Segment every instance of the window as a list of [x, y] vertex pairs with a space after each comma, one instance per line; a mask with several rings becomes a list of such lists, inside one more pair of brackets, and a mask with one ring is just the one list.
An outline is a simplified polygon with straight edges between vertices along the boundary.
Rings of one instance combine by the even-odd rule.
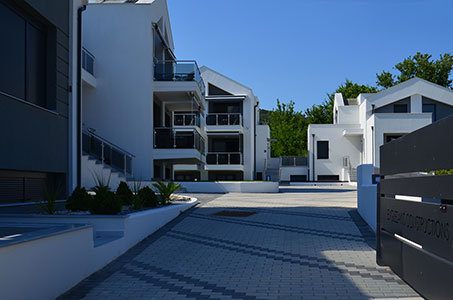
[[385, 143], [388, 143], [394, 140], [403, 136], [405, 134], [384, 134], [384, 139]]
[[317, 159], [329, 159], [329, 142], [327, 141], [318, 141], [317, 144]]
[[407, 113], [408, 111], [408, 105], [406, 104], [394, 104], [393, 109], [394, 107], [394, 113]]
[[5, 4], [0, 1], [0, 20], [2, 20], [2, 25], [0, 28], [0, 35], [2, 38], [2, 45], [0, 48], [0, 70], [0, 92], [45, 107], [46, 105], [46, 73], [47, 39], [45, 31], [37, 24], [29, 19], [23, 14], [17, 12]]
[[433, 122], [436, 121], [436, 105], [434, 104], [423, 104], [422, 108], [422, 112], [426, 113], [431, 112], [432, 114], [432, 120]]

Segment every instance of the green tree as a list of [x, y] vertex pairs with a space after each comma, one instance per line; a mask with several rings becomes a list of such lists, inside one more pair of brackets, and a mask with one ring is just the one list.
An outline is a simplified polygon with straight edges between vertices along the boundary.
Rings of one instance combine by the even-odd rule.
[[364, 93], [373, 93], [377, 92], [377, 88], [366, 85], [362, 85], [358, 84], [346, 79], [346, 81], [338, 86], [336, 90], [333, 93], [327, 94], [327, 99], [323, 103], [313, 106], [305, 111], [305, 116], [309, 124], [329, 124], [333, 123], [333, 113], [334, 97], [335, 93], [341, 93], [344, 99], [352, 98], [356, 98], [359, 94]]
[[272, 142], [271, 149], [271, 156], [276, 157], [290, 155], [298, 155], [302, 156], [306, 154], [307, 143], [306, 138], [308, 125], [306, 119], [302, 113], [295, 111], [294, 106], [295, 102], [291, 101], [288, 103], [281, 103], [277, 98], [277, 106], [278, 107], [268, 112], [267, 117], [268, 117], [267, 124], [269, 125], [271, 132], [271, 138], [276, 140], [276, 142]]
[[410, 56], [397, 64], [393, 67], [398, 71], [396, 75], [384, 70], [381, 74], [376, 74], [377, 78], [377, 85], [386, 88], [390, 87], [415, 77], [418, 77], [448, 88], [452, 88], [452, 80], [449, 78], [453, 67], [453, 55], [450, 53], [441, 54], [438, 60], [432, 59], [432, 55], [428, 54], [424, 54], [417, 52], [414, 56]]

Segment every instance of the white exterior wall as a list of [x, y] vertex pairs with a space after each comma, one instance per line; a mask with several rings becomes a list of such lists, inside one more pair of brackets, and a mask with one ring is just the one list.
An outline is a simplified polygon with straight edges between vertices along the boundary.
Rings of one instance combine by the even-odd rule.
[[[203, 65], [200, 69], [202, 73], [203, 80], [207, 88], [209, 83], [210, 83], [234, 95], [241, 95], [246, 96], [243, 102], [243, 119], [242, 117], [243, 126], [242, 130], [243, 136], [243, 168], [244, 180], [254, 180], [254, 133], [254, 118], [255, 106], [258, 102], [258, 100], [251, 89], [217, 72]], [[233, 166], [230, 166], [224, 170], [232, 170]], [[242, 167], [237, 166], [237, 171], [242, 170]], [[257, 122], [259, 119], [259, 115], [257, 112], [256, 118]], [[208, 136], [210, 129], [206, 128]], [[227, 126], [217, 126], [223, 128]], [[217, 168], [214, 170], [222, 170]]]
[[[376, 170], [380, 166], [379, 154], [379, 147], [384, 144], [384, 134], [406, 134], [430, 124], [432, 120], [431, 113], [422, 113], [422, 96], [453, 107], [453, 92], [450, 90], [419, 78], [414, 78], [398, 85], [374, 94], [362, 94], [357, 97], [358, 105], [344, 106], [343, 99], [340, 94], [335, 94], [334, 107], [334, 124], [324, 125], [310, 125], [308, 129], [310, 180], [313, 180], [312, 132], [316, 134], [318, 140], [329, 140], [330, 156], [333, 160], [315, 160], [315, 173], [321, 175], [340, 175], [340, 180], [347, 180], [346, 172], [342, 168], [342, 162], [339, 158], [345, 156], [350, 156], [352, 167], [362, 164], [372, 164]], [[410, 96], [410, 113], [380, 113], [378, 109]], [[347, 125], [358, 128], [350, 131], [351, 136], [346, 136], [340, 128]], [[356, 150], [359, 150], [358, 156]]]
[[266, 169], [267, 162], [270, 156], [270, 129], [268, 125], [257, 125], [256, 148], [256, 172], [262, 172], [264, 180], [264, 173]]
[[389, 114], [383, 113], [373, 115], [375, 127], [375, 138], [374, 149], [375, 153], [374, 164], [375, 168], [380, 166], [380, 158], [379, 149], [384, 143], [384, 135], [387, 134], [400, 134], [398, 133], [406, 134], [421, 128], [428, 125], [432, 123], [432, 118], [431, 113], [419, 113], [397, 114], [391, 113]]
[[[352, 167], [355, 167], [361, 163], [360, 159], [361, 147], [361, 139], [356, 136], [343, 136], [343, 131], [349, 129], [359, 129], [359, 125], [336, 125], [324, 124], [326, 125], [310, 124], [308, 130], [308, 139], [309, 137], [308, 151], [310, 171], [310, 180], [313, 180], [313, 156], [315, 161], [314, 163], [315, 181], [318, 181], [318, 175], [339, 175], [340, 181], [349, 181], [349, 172], [348, 168], [343, 168], [343, 157], [348, 156]], [[317, 159], [317, 141], [329, 141], [329, 159]], [[315, 134], [315, 139], [314, 144], [315, 148], [313, 154], [313, 139], [312, 134]]]
[[152, 159], [153, 145], [153, 36], [152, 23], [167, 16], [166, 2], [162, 0], [156, 0], [152, 5], [122, 4], [97, 4], [89, 5], [84, 15], [84, 29], [83, 44], [96, 58], [95, 63], [96, 89], [85, 84], [83, 91], [83, 122], [85, 127], [95, 129], [97, 134], [133, 154], [135, 158], [133, 162], [134, 176], [141, 180], [150, 180], [153, 176], [153, 163]]

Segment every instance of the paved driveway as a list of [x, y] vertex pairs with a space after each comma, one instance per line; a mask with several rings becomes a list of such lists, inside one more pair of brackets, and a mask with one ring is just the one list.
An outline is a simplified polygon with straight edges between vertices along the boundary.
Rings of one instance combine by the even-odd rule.
[[284, 189], [278, 194], [248, 194], [198, 195], [202, 201], [198, 207], [189, 211], [103, 269], [87, 279], [66, 294], [61, 299], [260, 299], [368, 299], [372, 298], [389, 299], [419, 299], [417, 294], [387, 268], [376, 266], [375, 261], [375, 251], [369, 246], [374, 244], [369, 231], [355, 212], [356, 191], [346, 187], [333, 188], [312, 188]]

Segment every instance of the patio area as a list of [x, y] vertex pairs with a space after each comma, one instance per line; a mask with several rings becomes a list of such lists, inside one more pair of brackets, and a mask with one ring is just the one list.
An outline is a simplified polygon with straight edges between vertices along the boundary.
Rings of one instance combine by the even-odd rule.
[[58, 299], [421, 299], [419, 295], [387, 268], [377, 266], [375, 262], [374, 239], [372, 233], [356, 212], [356, 188], [345, 187], [285, 187], [280, 194], [197, 194], [189, 195], [199, 199], [200, 204], [183, 214], [100, 271], [94, 274]]

